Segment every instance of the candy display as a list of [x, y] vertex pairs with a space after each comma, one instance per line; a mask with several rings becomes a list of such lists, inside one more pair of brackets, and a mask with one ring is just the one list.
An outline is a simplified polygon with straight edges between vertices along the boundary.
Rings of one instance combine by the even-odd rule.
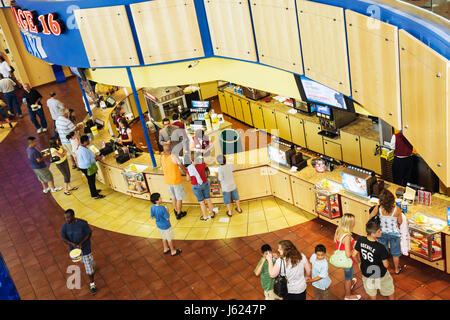
[[333, 219], [341, 217], [342, 213], [340, 199], [340, 195], [336, 194], [342, 189], [341, 185], [333, 181], [326, 179], [324, 179], [315, 185], [316, 197], [315, 211], [320, 214], [328, 218]]
[[409, 220], [409, 229], [411, 245], [411, 253], [431, 261], [442, 259], [442, 243], [441, 232], [446, 226], [443, 220], [430, 216], [420, 212], [416, 212]]

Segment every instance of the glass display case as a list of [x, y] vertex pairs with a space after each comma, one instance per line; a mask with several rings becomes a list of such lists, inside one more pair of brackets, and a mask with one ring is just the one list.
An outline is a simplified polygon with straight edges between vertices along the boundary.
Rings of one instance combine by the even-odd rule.
[[184, 112], [187, 109], [185, 96], [182, 89], [179, 87], [166, 87], [164, 88], [144, 88], [143, 91], [146, 103], [148, 108], [149, 116], [156, 122], [161, 122], [165, 118], [171, 118], [173, 114], [177, 112], [179, 105]]
[[134, 164], [129, 165], [122, 174], [126, 183], [128, 192], [139, 194], [148, 193], [148, 188], [147, 183], [143, 171], [148, 167], [142, 165]]
[[330, 219], [334, 219], [338, 218], [342, 216], [342, 212], [341, 199], [338, 193], [342, 188], [340, 184], [328, 179], [324, 179], [315, 185], [315, 211], [319, 214]]
[[409, 220], [409, 226], [410, 242], [411, 248], [410, 253], [430, 261], [435, 261], [443, 258], [442, 245], [442, 236], [441, 231], [446, 227], [446, 223], [442, 219], [436, 218], [421, 212], [416, 212]]

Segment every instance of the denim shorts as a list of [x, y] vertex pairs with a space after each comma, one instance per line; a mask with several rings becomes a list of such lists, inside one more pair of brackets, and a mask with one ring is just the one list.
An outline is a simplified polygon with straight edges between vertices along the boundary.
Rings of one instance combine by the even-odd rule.
[[210, 197], [210, 185], [209, 180], [201, 185], [194, 185], [192, 186], [193, 192], [199, 202], [201, 202], [206, 199], [209, 199]]
[[353, 279], [354, 271], [354, 265], [350, 268], [344, 269], [345, 279], [346, 280], [351, 280]]
[[396, 236], [396, 235], [382, 233], [382, 237], [378, 238], [378, 242], [379, 242], [385, 246], [388, 251], [389, 251], [389, 247], [390, 249], [391, 255], [394, 257], [400, 257], [401, 255], [401, 247], [400, 242], [401, 238], [400, 235]]
[[223, 192], [223, 198], [224, 204], [230, 204], [231, 202], [231, 200], [239, 200], [239, 195], [237, 189], [234, 190], [229, 192]]

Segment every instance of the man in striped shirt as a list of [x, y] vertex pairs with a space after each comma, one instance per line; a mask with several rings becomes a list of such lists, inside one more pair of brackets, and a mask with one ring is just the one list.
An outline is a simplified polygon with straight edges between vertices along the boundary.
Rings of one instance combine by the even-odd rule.
[[82, 125], [76, 126], [73, 124], [69, 118], [69, 111], [66, 107], [56, 120], [55, 125], [59, 134], [60, 139], [63, 146], [66, 150], [70, 160], [72, 164], [72, 168], [75, 169], [76, 167], [75, 155], [72, 149], [70, 140], [66, 136], [71, 132], [80, 130], [84, 127]]

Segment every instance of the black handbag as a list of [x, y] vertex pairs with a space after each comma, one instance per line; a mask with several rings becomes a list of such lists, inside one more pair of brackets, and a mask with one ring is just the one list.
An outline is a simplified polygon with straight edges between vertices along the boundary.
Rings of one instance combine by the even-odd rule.
[[[284, 271], [284, 275], [282, 275], [282, 267], [280, 270], [280, 274], [275, 278], [274, 287], [274, 293], [280, 297], [282, 298], [286, 297], [288, 293], [287, 284], [288, 282], [286, 276], [286, 268]], [[281, 263], [283, 267], [284, 265], [284, 259], [281, 259]]]
[[57, 162], [61, 160], [59, 156], [54, 156], [50, 158], [50, 163], [52, 163]]

